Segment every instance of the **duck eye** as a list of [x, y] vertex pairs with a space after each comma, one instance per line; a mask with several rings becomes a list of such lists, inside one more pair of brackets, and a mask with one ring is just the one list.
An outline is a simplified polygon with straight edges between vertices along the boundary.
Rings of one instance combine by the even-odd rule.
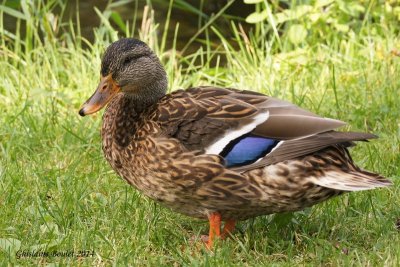
[[131, 55], [129, 56], [128, 56], [124, 59], [123, 64], [126, 65], [130, 63], [135, 60], [136, 60], [144, 55]]
[[126, 57], [124, 60], [123, 64], [126, 65], [131, 62], [134, 58], [132, 57]]

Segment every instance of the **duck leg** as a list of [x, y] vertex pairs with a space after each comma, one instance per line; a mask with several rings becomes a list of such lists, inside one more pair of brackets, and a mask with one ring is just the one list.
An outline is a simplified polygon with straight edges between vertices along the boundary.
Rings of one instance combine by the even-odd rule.
[[235, 228], [236, 221], [234, 220], [226, 220], [224, 226], [221, 236], [222, 239], [226, 238], [228, 235], [232, 233]]
[[209, 233], [208, 240], [206, 245], [208, 249], [212, 249], [214, 239], [217, 237], [217, 238], [221, 236], [220, 230], [221, 224], [221, 215], [217, 212], [213, 212], [215, 213], [211, 213], [209, 217], [209, 225], [210, 225], [209, 229]]

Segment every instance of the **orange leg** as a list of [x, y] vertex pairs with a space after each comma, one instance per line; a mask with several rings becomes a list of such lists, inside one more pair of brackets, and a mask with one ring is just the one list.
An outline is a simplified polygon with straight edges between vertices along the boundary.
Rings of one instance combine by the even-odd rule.
[[234, 231], [236, 222], [235, 220], [227, 220], [225, 223], [221, 236], [224, 239], [225, 238]]
[[209, 223], [210, 227], [209, 231], [209, 235], [207, 244], [206, 244], [208, 249], [212, 249], [214, 239], [216, 238], [214, 237], [220, 237], [221, 235], [220, 231], [221, 223], [221, 215], [217, 212], [213, 212], [209, 217]]

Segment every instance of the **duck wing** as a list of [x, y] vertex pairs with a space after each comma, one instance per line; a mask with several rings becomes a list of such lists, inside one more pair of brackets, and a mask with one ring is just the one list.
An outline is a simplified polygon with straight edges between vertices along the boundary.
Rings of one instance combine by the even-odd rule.
[[291, 103], [251, 91], [242, 91], [228, 88], [206, 87], [198, 87], [177, 91], [163, 98], [158, 106], [155, 119], [160, 125], [165, 135], [176, 139], [189, 150], [199, 150], [206, 154], [216, 154], [225, 158], [227, 167], [236, 171], [242, 172], [312, 153], [334, 144], [341, 144], [350, 145], [352, 141], [367, 140], [376, 136], [363, 133], [346, 133], [332, 131], [346, 124], [342, 121], [321, 117], [309, 111], [302, 109]]

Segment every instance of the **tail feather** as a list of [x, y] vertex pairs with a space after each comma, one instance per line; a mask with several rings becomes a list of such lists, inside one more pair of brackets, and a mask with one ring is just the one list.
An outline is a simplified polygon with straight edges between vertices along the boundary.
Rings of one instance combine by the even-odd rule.
[[322, 176], [315, 178], [313, 182], [318, 185], [329, 188], [344, 191], [357, 191], [368, 190], [381, 187], [386, 187], [391, 185], [393, 183], [384, 177], [374, 173], [362, 170], [355, 171], [344, 172], [338, 171], [331, 171], [327, 172]]

